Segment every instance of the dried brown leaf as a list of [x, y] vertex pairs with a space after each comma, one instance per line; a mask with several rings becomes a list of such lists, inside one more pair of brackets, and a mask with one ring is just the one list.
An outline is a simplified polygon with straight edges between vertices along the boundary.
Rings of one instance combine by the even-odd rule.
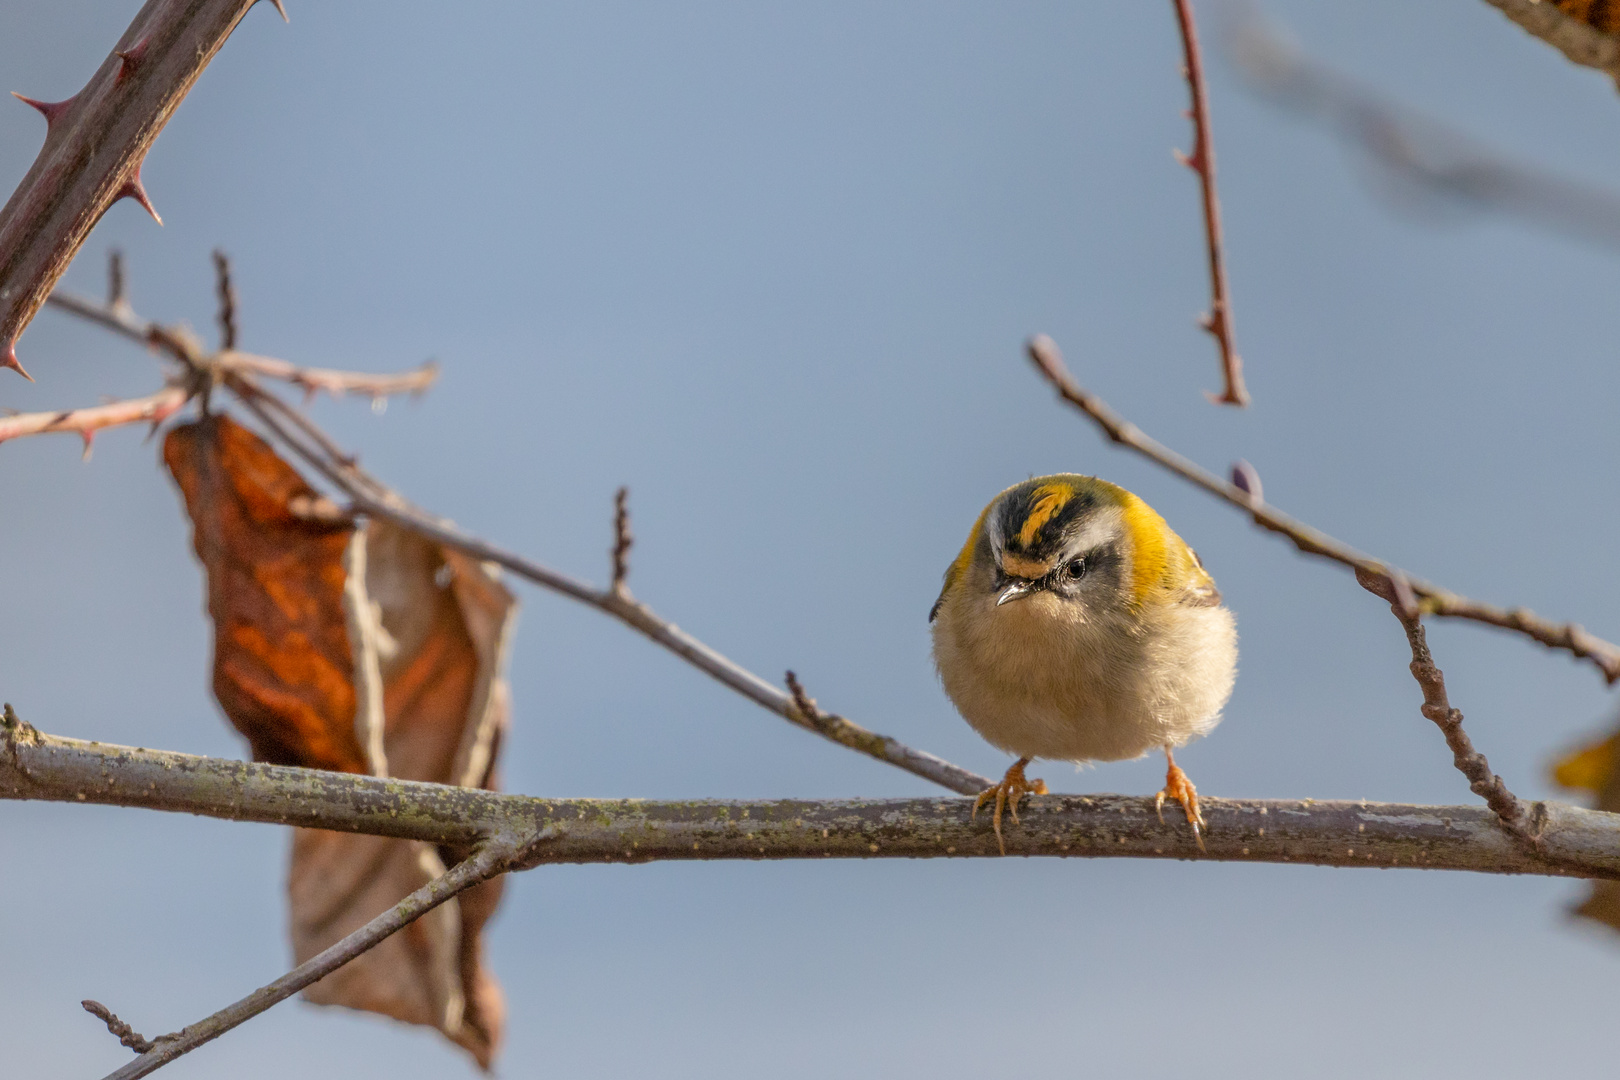
[[[165, 441], [165, 458], [183, 491], [209, 584], [209, 610], [216, 624], [215, 692], [229, 719], [249, 739], [256, 759], [468, 786], [495, 787], [495, 763], [509, 711], [501, 672], [517, 606], [511, 594], [477, 561], [390, 523], [314, 523], [294, 512], [317, 494], [259, 438], [223, 416], [177, 427]], [[482, 966], [481, 930], [498, 905], [503, 883], [497, 878], [465, 892], [305, 991], [307, 1000], [362, 1009], [437, 1028], [489, 1068], [501, 1039], [505, 1007], [498, 985]], [[289, 875], [290, 927], [296, 960], [302, 962], [367, 922], [467, 854], [420, 843], [301, 829], [295, 832]], [[369, 712], [381, 707], [380, 738]]]
[[209, 613], [215, 625], [213, 690], [228, 719], [249, 740], [255, 760], [352, 772], [367, 772], [366, 759], [354, 729], [353, 657], [343, 619], [344, 551], [354, 530], [349, 524], [308, 521], [293, 513], [290, 503], [319, 495], [259, 437], [224, 416], [216, 415], [173, 428], [164, 440], [164, 459], [181, 489], [192, 521], [194, 548], [206, 571]]

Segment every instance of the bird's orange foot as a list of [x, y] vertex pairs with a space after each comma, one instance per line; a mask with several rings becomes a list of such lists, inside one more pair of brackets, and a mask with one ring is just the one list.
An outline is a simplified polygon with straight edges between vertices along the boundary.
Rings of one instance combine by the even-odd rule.
[[1163, 823], [1163, 806], [1167, 798], [1173, 799], [1181, 805], [1192, 830], [1200, 851], [1207, 851], [1201, 834], [1206, 825], [1199, 808], [1196, 789], [1187, 776], [1174, 762], [1170, 749], [1166, 747], [1167, 758], [1169, 762], [1165, 787], [1155, 796], [1155, 804], [1159, 819]]
[[1001, 782], [981, 792], [974, 802], [973, 819], [984, 803], [993, 796], [995, 800], [993, 826], [1001, 854], [1006, 855], [1000, 820], [1005, 806], [1010, 812], [1013, 822], [1019, 822], [1017, 808], [1019, 801], [1031, 794], [1048, 794], [1048, 789], [1043, 779], [1027, 780], [1023, 770], [1031, 759], [1022, 758], [1009, 768]]

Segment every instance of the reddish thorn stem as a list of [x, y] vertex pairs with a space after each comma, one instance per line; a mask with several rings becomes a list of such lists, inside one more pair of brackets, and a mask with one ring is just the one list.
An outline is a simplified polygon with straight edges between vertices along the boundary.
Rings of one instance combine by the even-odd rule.
[[141, 178], [141, 169], [138, 165], [133, 174], [121, 187], [115, 196], [115, 200], [121, 198], [127, 197], [135, 199], [152, 217], [160, 226], [164, 223], [152, 204], [144, 188]]
[[58, 102], [46, 102], [28, 97], [14, 91], [12, 95], [40, 112], [46, 120], [49, 128], [73, 103], [77, 95]]
[[0, 367], [12, 369], [30, 382], [34, 381], [33, 377], [23, 368], [16, 355], [14, 342], [6, 342], [0, 349]]
[[119, 71], [115, 79], [115, 84], [121, 83], [138, 69], [145, 59], [150, 39], [148, 34], [128, 50], [116, 50], [115, 53], [121, 60]]

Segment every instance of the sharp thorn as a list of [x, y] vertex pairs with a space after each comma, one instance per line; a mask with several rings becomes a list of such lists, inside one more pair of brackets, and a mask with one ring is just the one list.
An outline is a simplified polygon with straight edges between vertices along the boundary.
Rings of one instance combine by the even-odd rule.
[[18, 360], [13, 342], [6, 342], [0, 349], [0, 367], [13, 369], [30, 382], [34, 381], [33, 377], [25, 370]]
[[284, 23], [290, 23], [285, 9], [281, 0], [271, 0], [273, 5], [283, 19]]
[[57, 102], [46, 102], [28, 97], [13, 91], [13, 96], [39, 111], [45, 118], [49, 128], [72, 104], [76, 96]]
[[149, 34], [127, 50], [115, 50], [115, 54], [120, 58], [120, 67], [115, 79], [115, 83], [121, 83], [125, 78], [134, 73], [145, 60], [150, 38]]
[[138, 166], [134, 173], [123, 185], [114, 196], [115, 200], [126, 197], [135, 199], [152, 217], [160, 226], [164, 223], [153, 206], [144, 188], [140, 174], [140, 170]]
[[86, 430], [80, 432], [84, 445], [81, 457], [81, 462], [87, 462], [91, 460], [93, 447], [94, 435], [94, 430]]

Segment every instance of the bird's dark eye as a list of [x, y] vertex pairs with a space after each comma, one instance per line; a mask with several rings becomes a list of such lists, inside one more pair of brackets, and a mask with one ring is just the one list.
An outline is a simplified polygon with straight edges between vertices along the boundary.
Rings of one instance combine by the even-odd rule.
[[1069, 579], [1076, 580], [1082, 577], [1086, 571], [1086, 562], [1084, 558], [1078, 558], [1071, 561], [1066, 568], [1066, 573]]

